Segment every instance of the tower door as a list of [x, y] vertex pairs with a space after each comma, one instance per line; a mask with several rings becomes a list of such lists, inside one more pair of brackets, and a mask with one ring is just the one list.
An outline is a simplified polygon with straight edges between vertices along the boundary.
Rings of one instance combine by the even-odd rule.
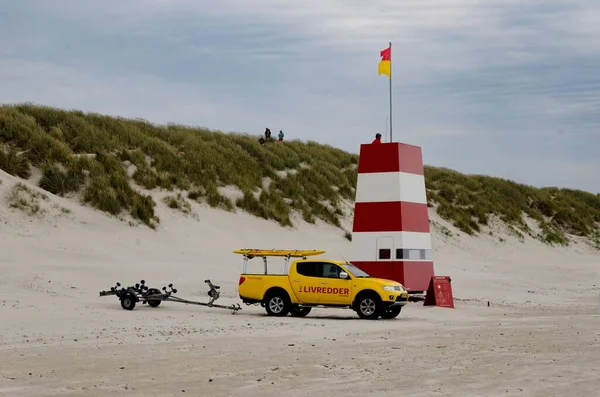
[[370, 274], [375, 277], [391, 280], [395, 280], [393, 256], [393, 236], [381, 236], [377, 238], [377, 246], [376, 259], [377, 263], [373, 266], [377, 269]]
[[392, 257], [393, 247], [393, 236], [381, 236], [377, 238], [377, 242], [376, 261], [390, 261], [394, 258]]

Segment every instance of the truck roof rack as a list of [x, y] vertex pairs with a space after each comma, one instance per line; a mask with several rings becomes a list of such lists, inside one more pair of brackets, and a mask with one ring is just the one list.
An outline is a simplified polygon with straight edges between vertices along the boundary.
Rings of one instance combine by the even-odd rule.
[[304, 258], [308, 256], [312, 256], [324, 254], [326, 250], [293, 250], [271, 249], [239, 249], [232, 251], [236, 254], [240, 254], [246, 256], [250, 259], [257, 256], [262, 257], [272, 256], [279, 257], [285, 257]]
[[248, 260], [257, 257], [262, 257], [264, 265], [264, 274], [267, 274], [267, 257], [285, 257], [284, 272], [286, 274], [290, 258], [299, 258], [306, 259], [307, 256], [313, 256], [325, 253], [325, 250], [292, 250], [270, 249], [239, 249], [232, 252], [234, 253], [243, 255], [244, 257], [243, 274], [247, 273], [247, 266]]

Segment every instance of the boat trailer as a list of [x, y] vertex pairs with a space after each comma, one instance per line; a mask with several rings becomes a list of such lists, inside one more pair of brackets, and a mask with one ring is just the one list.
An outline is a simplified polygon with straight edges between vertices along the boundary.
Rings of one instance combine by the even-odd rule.
[[126, 310], [133, 310], [137, 302], [142, 302], [142, 304], [147, 304], [152, 307], [158, 307], [162, 301], [169, 301], [195, 305], [226, 309], [231, 310], [233, 315], [235, 313], [242, 308], [239, 304], [233, 304], [229, 306], [213, 304], [219, 297], [219, 292], [220, 286], [212, 284], [211, 280], [204, 280], [209, 287], [208, 295], [210, 298], [209, 302], [202, 302], [187, 300], [172, 295], [178, 292], [171, 283], [167, 286], [171, 289], [168, 291], [166, 286], [162, 286], [162, 291], [156, 288], [150, 288], [145, 284], [145, 280], [141, 280], [140, 283], [136, 283], [135, 286], [126, 287], [121, 287], [121, 283], [117, 282], [115, 287], [111, 287], [110, 291], [101, 291], [98, 295], [103, 296], [115, 295], [119, 298], [122, 308]]

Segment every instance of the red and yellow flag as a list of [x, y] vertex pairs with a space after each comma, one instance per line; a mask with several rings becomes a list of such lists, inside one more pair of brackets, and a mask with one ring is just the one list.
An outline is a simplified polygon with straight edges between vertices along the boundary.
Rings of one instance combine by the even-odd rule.
[[391, 78], [391, 46], [380, 52], [381, 60], [379, 63], [378, 68], [378, 73], [379, 75], [384, 74]]

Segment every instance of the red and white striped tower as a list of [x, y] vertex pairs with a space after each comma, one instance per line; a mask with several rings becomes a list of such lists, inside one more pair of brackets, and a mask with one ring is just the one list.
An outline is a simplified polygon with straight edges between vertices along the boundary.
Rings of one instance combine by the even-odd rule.
[[360, 149], [351, 246], [352, 250], [351, 262], [374, 277], [389, 279], [402, 283], [409, 292], [426, 291], [434, 273], [431, 240], [421, 147], [393, 142], [377, 144], [362, 144]]

